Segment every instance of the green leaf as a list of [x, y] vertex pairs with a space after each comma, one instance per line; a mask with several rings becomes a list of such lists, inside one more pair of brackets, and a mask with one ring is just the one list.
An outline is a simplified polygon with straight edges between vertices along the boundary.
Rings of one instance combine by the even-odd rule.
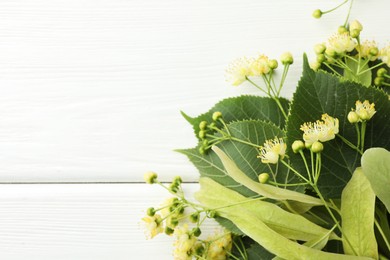
[[297, 202], [301, 202], [307, 205], [315, 206], [324, 205], [320, 199], [309, 196], [302, 193], [297, 192], [281, 188], [266, 184], [262, 184], [257, 181], [254, 181], [242, 172], [232, 160], [222, 150], [217, 147], [213, 147], [213, 150], [217, 155], [219, 157], [229, 176], [233, 178], [237, 183], [241, 184], [260, 195], [271, 199], [283, 201], [284, 200], [291, 200]]
[[[347, 67], [351, 70], [344, 70], [344, 77], [349, 80], [354, 81], [368, 87], [371, 85], [372, 72], [369, 69], [368, 63], [365, 59], [361, 59], [359, 63], [356, 62], [350, 59], [346, 59], [346, 63]], [[358, 72], [367, 71], [357, 76]]]
[[[261, 120], [273, 123], [281, 128], [283, 128], [285, 124], [285, 119], [276, 103], [273, 99], [266, 97], [244, 95], [237, 97], [225, 99], [219, 102], [207, 112], [196, 117], [191, 117], [182, 112], [182, 114], [187, 121], [193, 126], [196, 137], [198, 137], [199, 130], [199, 123], [206, 120], [208, 123], [212, 123], [212, 114], [217, 111], [222, 113], [224, 121], [227, 123], [235, 121], [248, 120]], [[286, 112], [289, 106], [289, 100], [283, 98], [279, 99]]]
[[[193, 149], [177, 150], [186, 155], [199, 171], [202, 176], [211, 178], [223, 185], [237, 191], [246, 196], [252, 196], [257, 194], [233, 180], [227, 173], [223, 165], [217, 155], [212, 150], [204, 155], [199, 154], [198, 149], [193, 147]], [[257, 180], [259, 173], [270, 171], [267, 165], [261, 163], [260, 159], [257, 158], [258, 154], [258, 149], [252, 146], [236, 141], [227, 140], [217, 145], [230, 157], [233, 158], [236, 165], [252, 180]], [[274, 125], [263, 121], [241, 121], [228, 124], [228, 128], [232, 136], [257, 145], [263, 145], [266, 140], [284, 136], [284, 132]], [[276, 180], [281, 183], [296, 181], [296, 176], [288, 172], [284, 166], [280, 164]]]
[[363, 171], [365, 175], [369, 181], [374, 192], [383, 203], [386, 207], [387, 211], [390, 212], [390, 156], [390, 152], [385, 149], [381, 148], [373, 148], [366, 150], [362, 157], [362, 165]]
[[374, 227], [375, 195], [368, 181], [361, 168], [357, 168], [354, 173], [351, 179], [343, 190], [341, 198], [341, 208], [342, 228], [344, 252], [347, 254], [371, 257], [378, 260], [378, 246], [375, 238]]
[[[325, 72], [315, 72], [310, 69], [306, 59], [303, 74], [293, 98], [290, 113], [286, 127], [287, 131], [287, 144], [289, 148], [295, 140], [302, 140], [303, 133], [300, 129], [301, 125], [306, 122], [314, 122], [320, 119], [322, 114], [326, 113], [339, 119], [339, 133], [348, 140], [353, 143], [357, 141], [355, 126], [349, 123], [347, 119], [348, 114], [355, 105], [356, 100], [362, 101], [367, 100], [374, 103], [377, 112], [370, 121], [367, 122], [367, 127], [365, 143], [367, 148], [375, 146], [379, 147], [390, 148], [390, 120], [387, 119], [390, 112], [390, 102], [386, 93], [372, 87], [368, 88], [355, 82], [342, 81], [337, 77]], [[360, 155], [354, 150], [342, 142], [340, 138], [336, 137], [336, 139], [324, 143], [324, 150], [322, 153], [322, 169], [318, 184], [320, 190], [325, 198], [339, 198], [344, 187], [351, 177], [353, 172], [360, 163]], [[292, 165], [301, 173], [306, 175], [306, 170], [300, 155], [289, 152]], [[306, 151], [308, 163], [310, 161], [309, 152]]]
[[248, 259], [249, 260], [266, 260], [273, 259], [275, 255], [271, 254], [260, 245], [258, 243], [254, 243], [247, 249]]
[[[269, 208], [263, 208], [268, 204], [276, 207], [276, 205], [266, 202], [252, 200], [250, 203], [248, 199], [208, 178], [202, 178], [200, 182], [201, 184], [201, 190], [194, 195], [201, 203], [210, 208], [218, 208], [218, 212], [221, 216], [230, 220], [244, 233], [262, 246], [269, 252], [282, 258], [291, 260], [310, 259], [322, 260], [335, 259], [373, 259], [368, 257], [360, 257], [323, 252], [300, 244], [289, 239], [283, 235], [273, 230], [274, 226], [270, 225], [269, 222], [274, 222], [278, 221], [280, 223], [284, 221], [289, 224], [293, 230], [295, 225], [299, 225], [299, 221], [297, 222], [286, 215], [281, 215], [273, 209]], [[310, 234], [303, 230], [299, 236], [307, 236]], [[268, 216], [257, 213], [260, 209], [265, 215], [269, 210]], [[308, 232], [316, 233], [316, 231], [312, 230]], [[261, 206], [255, 205], [261, 202]], [[301, 223], [304, 225], [308, 223]]]

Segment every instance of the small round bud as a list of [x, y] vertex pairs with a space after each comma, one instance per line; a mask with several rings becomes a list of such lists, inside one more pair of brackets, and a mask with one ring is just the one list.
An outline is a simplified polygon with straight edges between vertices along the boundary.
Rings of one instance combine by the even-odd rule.
[[345, 26], [339, 26], [338, 31], [339, 34], [343, 34], [349, 31], [347, 29]]
[[359, 112], [359, 116], [361, 120], [365, 121], [370, 119], [369, 113], [365, 110], [362, 110]]
[[206, 131], [202, 130], [200, 130], [198, 134], [198, 135], [200, 139], [204, 139], [206, 136]]
[[182, 178], [179, 176], [175, 176], [173, 180], [173, 182], [179, 185], [182, 183]]
[[211, 128], [215, 128], [216, 126], [217, 125], [213, 122], [208, 126]]
[[202, 142], [202, 146], [205, 147], [207, 147], [209, 145], [209, 141], [206, 139], [205, 138]]
[[221, 118], [222, 118], [222, 113], [218, 111], [216, 112], [214, 112], [212, 116], [212, 118], [215, 122], [216, 121]]
[[285, 65], [289, 65], [293, 64], [293, 60], [294, 62], [292, 54], [290, 52], [286, 52], [282, 54], [280, 58], [282, 64]]
[[165, 227], [165, 230], [164, 231], [166, 235], [172, 235], [174, 233], [174, 229], [173, 229], [169, 227]]
[[320, 64], [324, 62], [326, 59], [325, 55], [323, 54], [319, 54], [318, 56], [317, 54], [317, 59], [316, 59], [319, 64], [320, 62]]
[[347, 118], [350, 123], [353, 124], [358, 122], [359, 120], [360, 119], [358, 114], [354, 111], [350, 111], [348, 114]]
[[355, 20], [349, 23], [351, 24], [349, 26], [350, 32], [355, 31], [355, 30], [360, 33], [363, 29], [363, 27], [361, 23], [357, 20]]
[[207, 127], [207, 121], [201, 121], [199, 124], [200, 131], [201, 130], [205, 130]]
[[169, 189], [171, 192], [176, 193], [178, 192], [176, 191], [180, 190], [178, 188], [178, 184], [174, 182], [170, 184]]
[[199, 147], [198, 151], [201, 155], [205, 155], [206, 153], [206, 152], [205, 148], [201, 146], [202, 147]]
[[374, 85], [379, 86], [381, 86], [382, 85], [384, 81], [384, 77], [376, 77], [374, 80]]
[[375, 57], [378, 55], [379, 55], [379, 49], [376, 47], [372, 47], [369, 51], [369, 55]]
[[178, 219], [177, 219], [173, 217], [169, 217], [167, 220], [167, 226], [168, 226], [172, 228], [176, 227], [179, 223]]
[[314, 47], [314, 52], [317, 54], [323, 54], [325, 52], [326, 48], [327, 47], [323, 44], [316, 44]]
[[278, 67], [278, 63], [277, 60], [273, 59], [268, 62], [268, 67], [269, 65], [270, 69], [274, 70]]
[[379, 77], [383, 77], [387, 74], [387, 70], [384, 68], [380, 68], [377, 72], [377, 76]]
[[195, 254], [198, 256], [202, 256], [204, 253], [205, 249], [203, 245], [199, 243], [195, 245]]
[[198, 221], [200, 216], [198, 212], [196, 212], [192, 214], [191, 213], [190, 218], [189, 216], [191, 222], [193, 223], [197, 223]]
[[214, 218], [218, 216], [216, 215], [218, 215], [216, 211], [210, 211], [209, 210], [208, 215], [210, 218]]
[[355, 29], [350, 31], [350, 36], [353, 38], [358, 38], [360, 35], [360, 31], [359, 31]]
[[144, 179], [146, 183], [151, 184], [155, 183], [157, 179], [157, 177], [158, 177], [156, 173], [149, 171], [151, 172], [146, 172], [144, 175]]
[[269, 174], [267, 173], [261, 173], [258, 177], [259, 182], [263, 184], [267, 182], [269, 178]]
[[312, 144], [305, 142], [305, 148], [307, 149], [311, 149], [312, 145]]
[[315, 61], [310, 63], [310, 68], [315, 71], [319, 71], [318, 70], [321, 66], [321, 64], [319, 62]]
[[323, 151], [324, 147], [322, 143], [318, 141], [317, 141], [313, 143], [311, 147], [311, 151], [315, 153], [319, 153]]
[[330, 57], [332, 58], [336, 58], [337, 56], [337, 54], [335, 50], [333, 49], [328, 49], [330, 48], [326, 49], [325, 54]]
[[303, 141], [299, 140], [295, 140], [292, 145], [292, 149], [294, 153], [297, 153], [305, 148], [305, 145]]
[[192, 230], [192, 234], [196, 237], [199, 237], [201, 235], [201, 231], [199, 227], [197, 227]]
[[323, 13], [322, 12], [320, 9], [317, 9], [313, 11], [312, 16], [317, 19], [321, 18]]
[[154, 208], [152, 207], [151, 207], [147, 209], [147, 215], [151, 217], [153, 217], [154, 216], [156, 212]]

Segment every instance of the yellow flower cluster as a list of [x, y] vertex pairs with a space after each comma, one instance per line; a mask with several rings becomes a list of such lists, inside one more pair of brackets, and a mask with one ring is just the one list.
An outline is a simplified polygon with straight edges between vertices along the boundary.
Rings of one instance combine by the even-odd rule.
[[191, 260], [192, 258], [194, 247], [197, 241], [197, 238], [192, 234], [190, 234], [190, 229], [189, 231], [188, 225], [185, 224], [176, 228], [174, 233], [176, 236], [176, 241], [174, 242], [174, 246], [175, 248], [173, 254], [175, 260]]
[[222, 234], [218, 233], [213, 236], [209, 237], [206, 242], [210, 240], [210, 243], [207, 249], [207, 255], [204, 259], [213, 260], [223, 260], [228, 259], [227, 251], [229, 253], [232, 247], [232, 238], [230, 233]]
[[375, 107], [375, 104], [373, 103], [370, 104], [368, 100], [365, 100], [363, 103], [359, 100], [355, 103], [356, 109], [355, 111], [358, 116], [359, 117], [358, 122], [369, 120], [373, 117], [372, 116], [376, 113]]
[[300, 130], [304, 131], [303, 138], [307, 147], [318, 141], [323, 142], [328, 141], [334, 139], [336, 134], [338, 134], [339, 130], [339, 122], [337, 118], [332, 117], [327, 114], [322, 114], [322, 121], [318, 120], [314, 123], [310, 122], [305, 123], [301, 126]]
[[334, 58], [335, 54], [341, 56], [348, 52], [351, 52], [357, 46], [357, 42], [350, 36], [348, 32], [345, 32], [345, 33], [333, 35], [328, 41], [325, 53], [329, 56]]
[[381, 49], [380, 53], [380, 57], [383, 62], [386, 63], [387, 66], [390, 67], [390, 45], [387, 46], [382, 49]]
[[264, 143], [264, 145], [260, 147], [260, 155], [257, 157], [261, 159], [262, 163], [264, 163], [269, 164], [267, 163], [276, 164], [280, 158], [278, 157], [283, 158], [285, 155], [286, 150], [287, 146], [284, 142], [282, 138], [278, 138], [276, 136], [274, 139], [268, 140]]
[[153, 215], [155, 216], [145, 216], [142, 220], [144, 224], [145, 228], [144, 227], [146, 237], [150, 239], [161, 233], [163, 233], [164, 229], [163, 225], [162, 224], [162, 219], [160, 215], [158, 214]]

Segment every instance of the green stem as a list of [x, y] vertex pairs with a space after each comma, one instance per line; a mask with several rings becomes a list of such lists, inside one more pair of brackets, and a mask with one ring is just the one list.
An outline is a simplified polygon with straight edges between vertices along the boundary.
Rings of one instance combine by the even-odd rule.
[[390, 251], [390, 245], [389, 241], [388, 241], [386, 236], [383, 231], [377, 220], [375, 218], [375, 226], [376, 226], [384, 241], [386, 245], [388, 250]]
[[307, 161], [302, 150], [299, 151], [299, 152], [304, 162], [307, 173], [309, 177], [309, 181], [312, 182], [312, 179], [310, 171], [308, 165]]
[[348, 12], [344, 25], [345, 28], [347, 26], [350, 15], [351, 10], [353, 5], [353, 0], [351, 0], [351, 1]]
[[350, 0], [345, 0], [344, 2], [333, 8], [329, 10], [321, 12], [324, 14], [329, 13], [339, 8], [348, 2]]
[[247, 77], [246, 76], [246, 80], [249, 82], [261, 91], [268, 95], [267, 91], [266, 91], [250, 79]]
[[299, 177], [305, 181], [306, 183], [310, 183], [310, 181], [303, 176], [297, 171], [293, 168], [287, 163], [283, 160], [280, 160], [284, 165], [292, 171]]
[[354, 145], [349, 141], [343, 137], [339, 134], [336, 135], [346, 144], [350, 147], [358, 152], [362, 155], [363, 154], [359, 148]]
[[366, 72], [378, 67], [383, 65], [384, 64], [386, 63], [382, 62], [378, 64], [373, 66], [372, 67], [362, 71], [358, 74], [356, 75], [358, 76]]
[[366, 125], [366, 121], [363, 121], [361, 127], [361, 153], [363, 153], [364, 149], [365, 141]]
[[360, 131], [359, 125], [356, 123], [355, 122], [355, 126], [357, 134], [357, 146], [355, 147], [360, 147], [361, 136]]
[[277, 95], [278, 97], [284, 84], [285, 80], [286, 79], [289, 68], [290, 65], [288, 64], [284, 66], [284, 68], [280, 82], [279, 87], [277, 93]]
[[273, 97], [273, 98], [277, 104], [280, 110], [285, 118], [286, 119], [287, 119], [287, 115], [283, 108], [283, 107], [280, 102], [280, 101], [277, 97]]
[[241, 139], [231, 136], [229, 136], [229, 139], [235, 141], [245, 144], [249, 145], [258, 149], [262, 148], [261, 147], [261, 146], [258, 145], [250, 142], [245, 141]]
[[324, 64], [335, 74], [341, 77], [341, 74], [339, 73], [331, 67], [328, 63], [324, 62], [323, 64]]

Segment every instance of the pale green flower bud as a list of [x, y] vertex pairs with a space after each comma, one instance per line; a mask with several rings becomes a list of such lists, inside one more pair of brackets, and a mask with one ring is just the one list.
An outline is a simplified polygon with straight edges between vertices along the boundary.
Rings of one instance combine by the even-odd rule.
[[335, 50], [331, 49], [327, 48], [329, 49], [326, 49], [325, 53], [327, 53], [325, 54], [332, 58], [338, 57], [337, 56], [337, 54]]
[[215, 122], [216, 121], [221, 118], [222, 118], [222, 113], [218, 111], [216, 112], [214, 112], [212, 116], [212, 118]]
[[351, 30], [350, 32], [350, 36], [353, 38], [358, 38], [360, 35], [360, 31], [359, 31], [355, 29], [356, 30]]
[[325, 52], [326, 48], [327, 47], [323, 44], [316, 44], [314, 47], [314, 52], [317, 54], [323, 54]]
[[318, 56], [317, 54], [317, 59], [316, 59], [319, 64], [320, 62], [320, 64], [324, 62], [326, 59], [325, 55], [323, 54], [319, 54]]
[[322, 143], [318, 141], [317, 141], [313, 143], [311, 147], [311, 151], [315, 153], [319, 153], [323, 151], [324, 147]]
[[354, 111], [350, 111], [352, 112], [349, 112], [347, 117], [348, 121], [352, 124], [357, 123], [359, 120], [360, 119], [358, 114]]
[[201, 122], [200, 122], [199, 126], [200, 130], [205, 130], [207, 127], [207, 121], [203, 121]]
[[195, 237], [199, 237], [201, 235], [201, 231], [199, 227], [195, 227], [192, 231], [192, 233]]
[[304, 142], [300, 140], [295, 140], [297, 141], [294, 141], [292, 145], [292, 149], [294, 153], [297, 153], [305, 148], [305, 146]]
[[259, 182], [263, 184], [267, 182], [269, 178], [269, 174], [267, 173], [261, 173], [258, 177]]
[[377, 76], [380, 77], [384, 77], [385, 75], [386, 73], [387, 75], [387, 70], [384, 68], [380, 68], [377, 72]]
[[175, 176], [173, 180], [173, 183], [175, 183], [179, 185], [182, 183], [182, 178], [179, 176]]
[[374, 85], [378, 86], [382, 86], [382, 85], [384, 81], [384, 77], [376, 77], [374, 80]]
[[379, 49], [376, 47], [372, 47], [369, 51], [369, 55], [375, 57], [378, 55], [379, 55]]
[[150, 172], [146, 172], [144, 175], [144, 179], [146, 183], [151, 184], [155, 183], [155, 182], [157, 179], [157, 174], [153, 172], [149, 171]]
[[206, 136], [206, 132], [204, 130], [200, 130], [202, 131], [199, 131], [198, 135], [200, 139], [204, 139]]
[[190, 218], [189, 216], [191, 222], [193, 223], [197, 223], [198, 221], [200, 216], [198, 212], [196, 212], [192, 214], [191, 213]]
[[281, 61], [283, 65], [289, 65], [293, 64], [293, 60], [294, 62], [292, 54], [290, 52], [286, 52], [282, 54], [280, 58]]
[[153, 217], [154, 216], [156, 212], [154, 208], [152, 207], [151, 207], [147, 209], [147, 215], [151, 217]]
[[169, 236], [173, 234], [174, 233], [174, 229], [173, 229], [169, 227], [165, 227], [165, 231], [164, 229], [165, 234]]
[[350, 32], [354, 31], [355, 30], [360, 33], [363, 29], [363, 27], [361, 23], [357, 20], [353, 20], [355, 21], [350, 22], [349, 28]]
[[277, 60], [273, 59], [268, 62], [268, 67], [269, 65], [270, 69], [274, 70], [278, 67], [278, 63]]
[[199, 147], [198, 152], [202, 155], [206, 154], [206, 151], [204, 147]]
[[365, 110], [361, 110], [359, 114], [360, 119], [364, 121], [369, 120], [370, 118], [369, 113]]
[[349, 31], [347, 29], [345, 26], [339, 26], [338, 31], [339, 34], [343, 34]]
[[310, 63], [310, 68], [315, 71], [317, 71], [321, 66], [321, 64], [319, 62], [315, 61]]
[[322, 12], [320, 9], [317, 9], [313, 11], [312, 16], [317, 19], [321, 18], [323, 13]]

